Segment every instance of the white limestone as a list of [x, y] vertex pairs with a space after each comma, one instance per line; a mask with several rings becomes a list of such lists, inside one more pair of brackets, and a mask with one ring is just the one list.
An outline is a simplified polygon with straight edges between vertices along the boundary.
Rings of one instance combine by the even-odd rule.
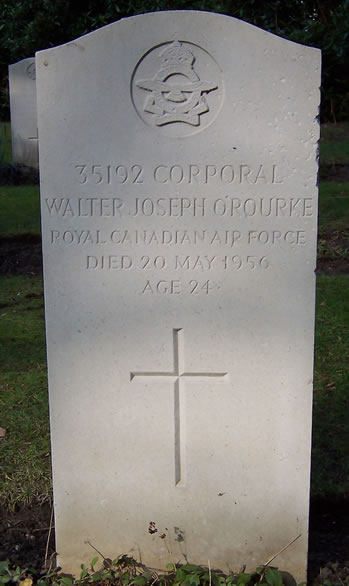
[[35, 58], [27, 58], [9, 66], [9, 80], [12, 142], [12, 153], [13, 163], [28, 166], [38, 169], [38, 145], [37, 122], [36, 95], [36, 83]]
[[206, 564], [226, 570], [261, 564], [300, 535], [273, 563], [293, 574], [299, 582], [306, 577], [311, 426], [317, 195], [316, 185], [320, 67], [320, 51], [283, 40], [236, 19], [202, 12], [151, 13], [117, 22], [66, 45], [36, 54], [47, 332], [57, 548], [64, 570], [75, 571], [95, 555], [88, 541], [109, 557], [125, 553], [159, 568], [172, 560]]

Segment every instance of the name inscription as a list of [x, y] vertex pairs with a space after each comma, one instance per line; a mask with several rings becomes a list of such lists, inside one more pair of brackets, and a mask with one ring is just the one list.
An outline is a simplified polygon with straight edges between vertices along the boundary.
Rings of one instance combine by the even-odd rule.
[[226, 196], [220, 197], [166, 197], [155, 198], [147, 197], [124, 200], [118, 197], [80, 197], [73, 199], [69, 197], [51, 198], [46, 198], [45, 203], [50, 216], [73, 217], [144, 217], [202, 217], [210, 215], [221, 217], [228, 216], [241, 218], [262, 217], [309, 217], [313, 215], [313, 200], [309, 198], [272, 196], [268, 198], [259, 196], [246, 198]]

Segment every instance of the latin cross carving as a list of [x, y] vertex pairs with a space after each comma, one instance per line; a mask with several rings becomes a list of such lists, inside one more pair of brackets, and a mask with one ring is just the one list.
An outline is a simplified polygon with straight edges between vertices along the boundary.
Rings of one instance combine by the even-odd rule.
[[182, 418], [181, 409], [181, 397], [183, 390], [183, 382], [203, 379], [220, 380], [225, 379], [229, 373], [213, 372], [188, 372], [184, 371], [184, 338], [183, 329], [173, 329], [173, 370], [169, 372], [130, 372], [130, 378], [131, 382], [135, 379], [146, 382], [153, 378], [155, 382], [160, 382], [167, 381], [172, 383], [174, 388], [174, 409], [175, 423], [174, 425], [175, 439], [174, 443], [175, 447], [175, 485], [183, 484], [183, 452], [182, 427], [181, 422]]

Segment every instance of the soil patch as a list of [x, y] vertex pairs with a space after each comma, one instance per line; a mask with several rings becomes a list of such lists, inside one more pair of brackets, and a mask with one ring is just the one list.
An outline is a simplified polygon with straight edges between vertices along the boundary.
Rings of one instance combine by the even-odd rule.
[[349, 274], [349, 258], [340, 258], [336, 259], [326, 258], [319, 258], [317, 264], [317, 272], [323, 274], [332, 275]]
[[[309, 549], [308, 560], [308, 583], [313, 584], [315, 580], [319, 584], [319, 575], [321, 569], [326, 569], [321, 572], [323, 578], [329, 577], [335, 583], [346, 583], [344, 580], [349, 578], [349, 500], [346, 499], [334, 500], [323, 499], [312, 499], [310, 509]], [[338, 574], [335, 580], [334, 573]]]
[[46, 504], [29, 507], [22, 506], [13, 512], [8, 512], [5, 508], [0, 508], [0, 561], [8, 559], [11, 564], [25, 568], [32, 568], [36, 574], [44, 570], [44, 564], [46, 548], [48, 548], [48, 560], [54, 554], [55, 548], [53, 530], [47, 546], [50, 525], [51, 513], [51, 505], [47, 503]]
[[320, 232], [318, 238], [318, 247], [317, 270], [319, 272], [330, 275], [347, 274], [349, 273], [349, 231], [339, 230], [334, 230], [332, 231]]
[[319, 180], [324, 181], [349, 182], [349, 164], [332, 164], [330, 165], [320, 165], [319, 172]]
[[35, 185], [39, 184], [39, 172], [33, 168], [21, 165], [2, 164], [4, 165], [0, 165], [0, 185]]
[[33, 234], [23, 234], [23, 235], [4, 237], [0, 238], [0, 275], [19, 275], [32, 276], [42, 273], [42, 259], [41, 236]]
[[[332, 576], [334, 583], [340, 583], [339, 578], [335, 579], [336, 573], [345, 584], [345, 578], [349, 576], [349, 502], [345, 500], [334, 501], [322, 499], [312, 501], [310, 513], [309, 568], [309, 584], [320, 584], [319, 576], [321, 571], [322, 576], [327, 575]], [[51, 508], [50, 503], [33, 507], [22, 507], [12, 513], [0, 508], [0, 560], [9, 559], [12, 564], [18, 565], [22, 568], [29, 567], [34, 569], [36, 576], [44, 570], [45, 553], [47, 547], [48, 561], [54, 560], [55, 549], [54, 540], [54, 528], [48, 543], [48, 539], [51, 515]], [[94, 554], [91, 550], [91, 560]], [[277, 565], [277, 559], [273, 562]]]

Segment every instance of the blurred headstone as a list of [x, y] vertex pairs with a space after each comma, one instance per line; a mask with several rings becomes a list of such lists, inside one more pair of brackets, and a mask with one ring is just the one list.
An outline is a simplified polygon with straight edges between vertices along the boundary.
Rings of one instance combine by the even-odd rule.
[[12, 146], [12, 153], [13, 163], [38, 169], [38, 144], [37, 121], [36, 94], [36, 81], [35, 58], [27, 58], [9, 66], [9, 84], [10, 98], [11, 120]]

